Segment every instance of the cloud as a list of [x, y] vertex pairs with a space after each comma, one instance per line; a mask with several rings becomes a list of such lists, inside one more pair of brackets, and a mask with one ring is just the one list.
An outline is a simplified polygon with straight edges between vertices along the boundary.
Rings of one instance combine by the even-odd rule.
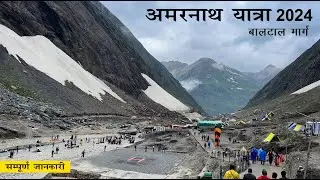
[[[320, 35], [318, 24], [320, 12], [320, 2], [251, 2], [247, 1], [227, 2], [190, 2], [166, 1], [144, 2], [140, 1], [134, 2], [127, 2], [103, 1], [102, 3], [123, 22], [150, 53], [160, 61], [178, 60], [190, 64], [202, 57], [208, 57], [240, 71], [245, 71], [256, 72], [265, 67], [269, 64], [273, 64], [279, 67], [285, 67], [293, 61], [302, 53], [309, 48], [319, 39]], [[164, 18], [162, 22], [156, 21], [151, 21], [146, 18], [147, 9], [155, 9], [157, 8], [189, 8], [224, 9], [221, 22], [208, 20], [205, 22], [198, 22], [191, 19], [187, 22], [178, 18], [176, 22]], [[244, 22], [234, 19], [232, 8], [270, 8], [272, 10], [269, 22], [262, 22], [258, 21]], [[309, 9], [312, 9], [312, 21], [292, 22], [277, 22], [277, 9], [299, 9], [305, 12]], [[286, 36], [282, 37], [254, 37], [248, 34], [248, 28], [287, 28]], [[303, 28], [309, 24], [309, 35], [306, 37], [300, 37], [292, 36], [288, 28]]]
[[194, 79], [190, 79], [192, 80], [188, 80], [180, 81], [180, 83], [182, 86], [183, 87], [188, 91], [190, 92], [191, 91], [199, 85], [203, 83], [202, 82], [198, 80]]

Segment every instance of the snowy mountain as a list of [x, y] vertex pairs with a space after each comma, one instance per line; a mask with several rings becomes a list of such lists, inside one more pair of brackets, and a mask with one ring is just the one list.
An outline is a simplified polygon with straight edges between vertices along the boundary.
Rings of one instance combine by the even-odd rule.
[[288, 95], [304, 87], [316, 82], [320, 80], [320, 58], [319, 54], [320, 48], [320, 40], [310, 48], [303, 53], [293, 62], [284, 69], [278, 74], [259, 91], [248, 103], [247, 107], [249, 107], [263, 103], [282, 96]]
[[251, 77], [246, 75], [246, 74], [217, 62], [209, 58], [201, 58], [192, 64], [187, 66], [172, 61], [166, 62], [162, 62], [181, 84], [203, 108], [209, 115], [216, 115], [222, 113], [226, 113], [233, 112], [243, 107], [254, 94], [258, 91], [261, 86], [254, 81]]
[[[39, 1], [25, 2], [7, 1], [0, 4], [0, 88], [9, 93], [0, 96], [4, 103], [0, 104], [0, 112], [9, 115], [24, 115], [18, 118], [30, 120], [37, 119], [45, 117], [50, 120], [47, 125], [56, 119], [77, 115], [110, 115], [128, 118], [134, 116], [149, 119], [181, 120], [185, 119], [179, 112], [183, 113], [191, 111], [204, 112], [196, 102], [163, 65], [144, 49], [142, 45], [122, 23], [105, 7], [100, 2], [50, 1]], [[38, 103], [46, 103], [45, 107], [32, 107]], [[27, 105], [21, 106], [22, 101]], [[49, 106], [53, 113], [49, 113]]]
[[252, 77], [259, 85], [263, 86], [267, 83], [281, 71], [282, 69], [270, 64], [265, 68], [264, 69], [259, 71], [260, 72], [252, 73], [253, 72], [244, 73], [248, 76]]
[[260, 90], [255, 95], [241, 111], [237, 113], [237, 116], [243, 118], [251, 119], [253, 117], [246, 117], [249, 115], [253, 116], [254, 112], [258, 110], [264, 112], [273, 111], [275, 115], [274, 119], [286, 121], [298, 121], [303, 122], [310, 119], [303, 116], [301, 113], [313, 117], [320, 117], [320, 70], [320, 57], [319, 53], [320, 49], [320, 39], [314, 45], [303, 53], [294, 61], [284, 69], [269, 82]]

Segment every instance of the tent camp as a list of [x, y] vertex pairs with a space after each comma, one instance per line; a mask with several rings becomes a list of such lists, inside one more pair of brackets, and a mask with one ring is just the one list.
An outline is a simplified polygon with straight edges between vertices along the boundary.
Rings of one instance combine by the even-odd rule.
[[268, 142], [266, 143], [281, 141], [278, 135], [275, 135], [275, 134], [271, 132], [264, 140], [263, 142]]

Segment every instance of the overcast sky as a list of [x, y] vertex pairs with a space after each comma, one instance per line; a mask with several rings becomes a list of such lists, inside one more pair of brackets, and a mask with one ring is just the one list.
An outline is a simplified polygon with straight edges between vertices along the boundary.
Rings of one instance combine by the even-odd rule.
[[[182, 2], [175, 1], [171, 2], [158, 1], [146, 2], [141, 1], [131, 2], [119, 1], [121, 2], [109, 1], [101, 2], [126, 25], [135, 36], [152, 55], [160, 61], [176, 60], [190, 64], [202, 57], [208, 57], [238, 70], [254, 72], [264, 68], [270, 63], [279, 67], [285, 67], [293, 61], [302, 53], [313, 45], [320, 37], [319, 25], [320, 13], [320, 2], [240, 2], [192, 2], [188, 1]], [[176, 23], [171, 19], [167, 19], [163, 16], [163, 21], [151, 21], [146, 17], [147, 13], [147, 9], [156, 9], [159, 8], [189, 8], [224, 9], [221, 21], [214, 21], [208, 18], [206, 22], [190, 19], [186, 22], [182, 19], [178, 17]], [[254, 21], [248, 22], [244, 22], [235, 18], [233, 14], [232, 8], [268, 8], [272, 9], [269, 22]], [[301, 22], [277, 22], [276, 19], [278, 15], [277, 9], [290, 9], [302, 9], [304, 13], [309, 9], [312, 9], [312, 15], [313, 19], [311, 21], [305, 20]], [[262, 37], [254, 37], [248, 34], [248, 28], [287, 28], [287, 36], [266, 38]], [[292, 36], [288, 28], [304, 28], [309, 25], [308, 36], [300, 37]]]

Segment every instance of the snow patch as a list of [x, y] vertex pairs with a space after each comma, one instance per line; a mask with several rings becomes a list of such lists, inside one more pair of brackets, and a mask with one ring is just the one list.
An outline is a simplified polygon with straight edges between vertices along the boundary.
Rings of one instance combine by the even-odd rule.
[[192, 79], [188, 80], [180, 81], [180, 84], [188, 91], [190, 91], [196, 88], [198, 85], [203, 84], [201, 81], [195, 79]]
[[224, 65], [219, 63], [214, 63], [213, 62], [212, 67], [220, 70], [224, 70]]
[[20, 36], [10, 29], [0, 24], [0, 43], [7, 49], [8, 53], [12, 55], [20, 62], [18, 56], [22, 58], [26, 63], [49, 76], [63, 85], [65, 85], [65, 81], [71, 82], [80, 89], [84, 92], [102, 101], [101, 93], [104, 96], [106, 92], [122, 102], [124, 103], [126, 102], [115, 93], [102, 81], [87, 71], [79, 64], [57, 47], [49, 40], [46, 37], [38, 35], [36, 36]]
[[203, 119], [203, 116], [200, 114], [196, 112], [192, 112], [194, 113], [183, 113], [184, 116], [190, 120], [196, 120], [201, 121], [199, 120]]
[[244, 88], [241, 88], [237, 87], [236, 89], [242, 90]]
[[143, 74], [141, 74], [144, 78], [150, 85], [147, 89], [143, 91], [147, 96], [155, 102], [160, 104], [168, 109], [172, 111], [179, 111], [184, 112], [189, 111], [189, 108], [167, 92], [160, 86], [158, 84], [145, 74], [141, 73]]
[[233, 77], [229, 78], [228, 77], [227, 81], [238, 84], [238, 81], [237, 83]]
[[292, 93], [293, 94], [299, 94], [304, 93], [316, 87], [320, 86], [320, 80], [317, 81], [302, 88]]
[[232, 71], [228, 69], [225, 70], [232, 74], [239, 76], [243, 76], [242, 75]]

